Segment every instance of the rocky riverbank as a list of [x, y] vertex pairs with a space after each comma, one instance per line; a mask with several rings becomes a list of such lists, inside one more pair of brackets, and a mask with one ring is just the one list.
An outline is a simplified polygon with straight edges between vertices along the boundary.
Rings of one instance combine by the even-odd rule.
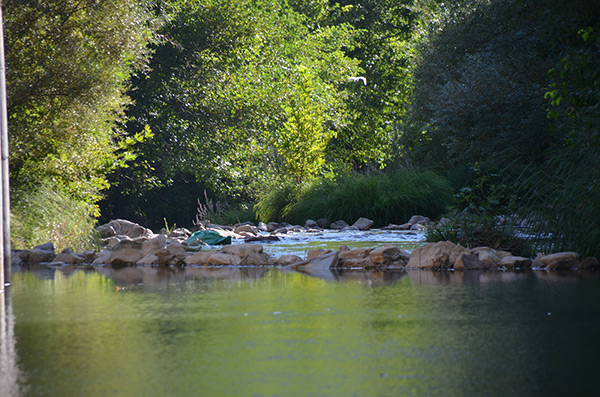
[[[409, 253], [391, 245], [381, 247], [352, 249], [343, 245], [337, 250], [310, 249], [304, 258], [294, 255], [271, 256], [264, 252], [263, 246], [255, 242], [263, 240], [282, 239], [296, 232], [318, 231], [324, 223], [309, 220], [304, 227], [276, 223], [253, 225], [248, 223], [232, 227], [206, 224], [206, 228], [224, 237], [231, 237], [237, 243], [210, 250], [199, 240], [190, 241], [191, 231], [181, 228], [170, 231], [163, 229], [157, 234], [137, 224], [124, 220], [114, 220], [96, 229], [106, 246], [98, 252], [90, 251], [79, 253], [66, 249], [57, 254], [52, 243], [47, 243], [30, 250], [12, 251], [12, 264], [16, 266], [30, 264], [45, 264], [50, 266], [83, 265], [133, 266], [140, 265], [171, 266], [278, 266], [303, 271], [331, 269], [427, 269], [431, 270], [540, 269], [551, 270], [600, 268], [598, 260], [592, 257], [582, 258], [576, 252], [565, 252], [548, 255], [539, 255], [534, 259], [515, 256], [508, 252], [495, 250], [488, 247], [466, 248], [448, 241], [428, 244]], [[421, 230], [429, 220], [424, 217], [414, 216], [405, 225], [389, 225], [390, 230]], [[339, 221], [327, 226], [343, 230], [367, 230], [374, 224], [366, 218], [361, 218], [351, 226]]]

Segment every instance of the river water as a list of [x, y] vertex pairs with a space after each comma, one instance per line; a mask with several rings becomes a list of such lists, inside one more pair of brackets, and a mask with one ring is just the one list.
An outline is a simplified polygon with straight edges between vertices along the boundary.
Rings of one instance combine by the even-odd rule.
[[354, 271], [316, 275], [266, 268], [198, 268], [172, 269], [149, 267], [115, 269], [99, 267], [86, 270], [34, 268], [13, 272], [13, 285], [2, 296], [1, 374], [0, 395], [110, 396], [357, 395], [590, 395], [596, 392], [600, 371], [600, 279], [596, 273], [496, 272], [376, 272]]

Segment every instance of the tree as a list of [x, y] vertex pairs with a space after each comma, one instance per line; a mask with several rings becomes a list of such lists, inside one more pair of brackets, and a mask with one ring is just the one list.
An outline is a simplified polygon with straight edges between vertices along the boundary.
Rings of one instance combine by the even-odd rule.
[[[144, 66], [149, 52], [146, 45], [152, 37], [153, 21], [146, 1], [122, 0], [76, 0], [20, 1], [9, 0], [3, 2], [5, 18], [8, 101], [11, 151], [10, 155], [12, 187], [15, 191], [13, 205], [16, 215], [36, 219], [21, 205], [20, 198], [34, 195], [42, 190], [59, 194], [64, 198], [81, 204], [83, 213], [98, 215], [94, 204], [99, 198], [99, 192], [108, 186], [105, 177], [107, 170], [113, 168], [122, 160], [115, 153], [118, 148], [116, 142], [120, 140], [119, 126], [124, 120], [123, 110], [129, 99], [125, 94], [130, 75]], [[43, 227], [50, 228], [65, 215], [54, 213]], [[18, 227], [13, 229], [16, 235], [21, 232]], [[40, 230], [40, 238], [48, 234]]]
[[[345, 25], [309, 29], [306, 16], [296, 12], [285, 3], [272, 0], [231, 2], [223, 0], [208, 0], [197, 2], [170, 1], [161, 3], [161, 12], [168, 11], [166, 21], [160, 32], [162, 40], [154, 46], [154, 54], [148, 72], [133, 79], [131, 95], [136, 103], [126, 111], [130, 119], [126, 127], [133, 133], [148, 124], [156, 137], [140, 147], [140, 158], [148, 166], [144, 168], [133, 168], [113, 176], [113, 181], [118, 184], [105, 204], [118, 203], [127, 212], [145, 213], [147, 209], [137, 208], [139, 197], [154, 197], [154, 192], [160, 191], [170, 196], [181, 196], [206, 187], [216, 194], [229, 200], [252, 200], [269, 183], [284, 175], [286, 160], [273, 144], [290, 116], [286, 111], [291, 99], [297, 97], [297, 83], [302, 79], [298, 67], [303, 64], [310, 72], [314, 86], [313, 93], [321, 99], [324, 131], [341, 128], [349, 122], [343, 102], [347, 95], [345, 81], [360, 72], [356, 61], [346, 56], [340, 49], [353, 46], [353, 30]], [[172, 190], [173, 183], [184, 175], [187, 182], [187, 191]], [[194, 213], [196, 198], [188, 197], [191, 218]], [[123, 191], [129, 192], [129, 197], [122, 196]], [[143, 184], [150, 177], [153, 183]]]

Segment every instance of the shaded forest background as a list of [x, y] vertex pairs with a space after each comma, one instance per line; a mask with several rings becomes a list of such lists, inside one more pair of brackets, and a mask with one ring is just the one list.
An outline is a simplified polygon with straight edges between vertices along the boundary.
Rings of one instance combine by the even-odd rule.
[[303, 222], [308, 218], [328, 217], [352, 222], [359, 216], [369, 216], [380, 226], [406, 222], [412, 214], [448, 218], [448, 222], [427, 231], [429, 240], [447, 239], [469, 245], [485, 244], [520, 252], [574, 250], [584, 255], [600, 255], [600, 1], [567, 0], [473, 0], [465, 1], [399, 0], [330, 1], [218, 0], [4, 0], [10, 147], [13, 247], [26, 248], [51, 240], [60, 247], [87, 248], [95, 244], [94, 225], [112, 218], [125, 218], [152, 228], [179, 226], [191, 227], [200, 206], [200, 217], [226, 223], [249, 220]]

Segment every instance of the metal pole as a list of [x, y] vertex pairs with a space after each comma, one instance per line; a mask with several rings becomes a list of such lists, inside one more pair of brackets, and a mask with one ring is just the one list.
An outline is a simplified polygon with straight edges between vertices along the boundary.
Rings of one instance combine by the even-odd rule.
[[9, 179], [9, 161], [7, 104], [6, 91], [5, 68], [3, 23], [2, 8], [0, 2], [0, 118], [1, 168], [1, 193], [2, 199], [0, 203], [1, 205], [2, 238], [0, 242], [2, 246], [2, 261], [3, 267], [2, 271], [3, 279], [0, 289], [11, 282], [11, 259], [10, 236], [10, 202]]

